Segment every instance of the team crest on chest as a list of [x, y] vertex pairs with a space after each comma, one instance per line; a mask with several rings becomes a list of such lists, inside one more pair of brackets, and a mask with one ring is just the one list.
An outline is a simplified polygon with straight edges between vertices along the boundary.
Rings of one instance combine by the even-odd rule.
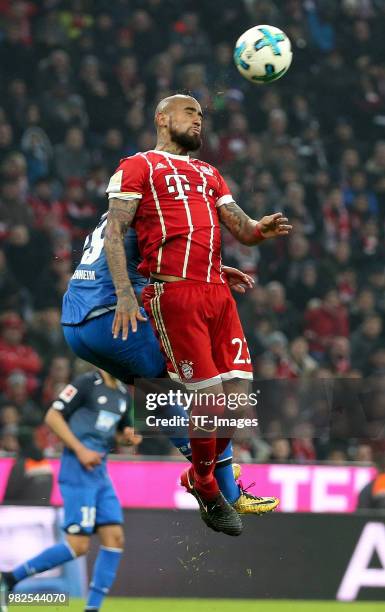
[[183, 376], [185, 379], [189, 380], [192, 378], [193, 374], [193, 362], [187, 360], [183, 360], [179, 362], [179, 366]]
[[209, 167], [208, 167], [201, 165], [199, 168], [201, 172], [210, 176], [213, 176], [213, 170]]

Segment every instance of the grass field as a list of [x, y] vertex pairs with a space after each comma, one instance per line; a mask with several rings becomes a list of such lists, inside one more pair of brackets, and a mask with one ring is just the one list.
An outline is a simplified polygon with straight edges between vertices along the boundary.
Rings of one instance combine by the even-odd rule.
[[[102, 608], [102, 612], [236, 612], [327, 612], [331, 610], [337, 612], [379, 612], [384, 610], [384, 602], [370, 602], [342, 603], [327, 601], [323, 602], [315, 601], [259, 600], [199, 599], [152, 599], [108, 598]], [[84, 608], [84, 602], [80, 600], [72, 600], [68, 607], [43, 607], [46, 611], [71, 612], [82, 612]], [[18, 612], [36, 610], [41, 609], [36, 606], [30, 607], [18, 606], [9, 608], [10, 612], [14, 610]]]

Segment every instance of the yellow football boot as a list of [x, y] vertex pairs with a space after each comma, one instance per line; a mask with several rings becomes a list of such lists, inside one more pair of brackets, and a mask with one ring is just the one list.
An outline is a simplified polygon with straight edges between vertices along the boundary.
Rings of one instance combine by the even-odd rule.
[[[262, 515], [274, 511], [278, 505], [280, 500], [275, 497], [263, 497], [255, 496], [243, 489], [242, 481], [239, 483], [241, 495], [233, 504], [234, 509], [240, 514], [253, 514]], [[241, 465], [234, 463], [232, 466], [234, 478], [237, 482], [241, 475]]]

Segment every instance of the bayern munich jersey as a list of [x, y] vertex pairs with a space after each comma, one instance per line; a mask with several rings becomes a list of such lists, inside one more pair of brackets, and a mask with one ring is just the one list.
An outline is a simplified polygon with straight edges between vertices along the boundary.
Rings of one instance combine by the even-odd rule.
[[116, 172], [111, 178], [107, 190], [109, 198], [117, 198], [125, 200], [140, 199], [133, 225], [137, 233], [140, 253], [143, 259], [138, 269], [146, 276], [156, 273], [211, 283], [225, 283], [221, 273], [221, 235], [217, 207], [233, 201], [227, 184], [216, 168], [205, 162], [182, 155], [176, 155], [161, 151], [152, 150], [123, 159]]
[[[96, 228], [87, 238], [84, 246], [82, 258], [71, 279], [63, 299], [62, 316], [62, 325], [77, 325], [83, 322], [90, 313], [102, 307], [115, 306], [117, 301], [115, 290], [104, 250], [104, 235], [107, 222], [107, 214], [105, 212]], [[136, 293], [140, 293], [143, 288], [148, 282], [137, 270], [140, 260], [136, 235], [134, 228], [130, 228], [125, 237], [125, 248], [127, 260], [129, 277]]]

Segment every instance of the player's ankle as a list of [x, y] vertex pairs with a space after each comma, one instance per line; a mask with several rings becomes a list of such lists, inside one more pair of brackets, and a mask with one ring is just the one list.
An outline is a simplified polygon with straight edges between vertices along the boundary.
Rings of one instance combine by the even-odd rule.
[[216, 498], [220, 492], [216, 479], [212, 475], [208, 481], [207, 475], [202, 479], [199, 475], [195, 474], [195, 482], [194, 484], [195, 488], [202, 498], [209, 501]]

